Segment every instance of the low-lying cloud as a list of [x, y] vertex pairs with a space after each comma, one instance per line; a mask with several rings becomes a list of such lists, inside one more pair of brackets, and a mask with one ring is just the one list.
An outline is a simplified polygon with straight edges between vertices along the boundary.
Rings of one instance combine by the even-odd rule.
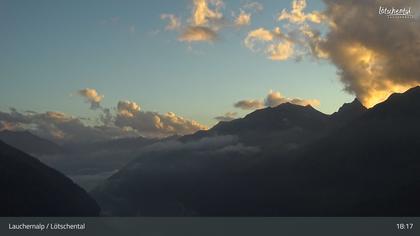
[[91, 126], [85, 124], [82, 119], [65, 114], [61, 112], [50, 111], [42, 113], [32, 112], [19, 112], [12, 108], [10, 112], [0, 112], [0, 121], [10, 124], [7, 128], [9, 130], [15, 130], [19, 131], [24, 130], [28, 130], [41, 137], [60, 142], [86, 142], [103, 140], [120, 137], [133, 136], [137, 134], [117, 128], [103, 125]]
[[[221, 136], [217, 136], [207, 137], [192, 141], [186, 142], [182, 142], [178, 140], [174, 140], [158, 142], [147, 146], [141, 149], [138, 154], [140, 158], [136, 159], [140, 161], [142, 156], [147, 156], [151, 155], [160, 156], [166, 156], [166, 154], [170, 154], [172, 159], [173, 158], [178, 155], [177, 152], [182, 152], [184, 156], [194, 157], [195, 156], [206, 156], [211, 157], [224, 156], [230, 153], [238, 153], [246, 156], [248, 155], [252, 155], [259, 152], [261, 150], [257, 147], [251, 146], [246, 146], [239, 142], [238, 136], [228, 135], [223, 135]], [[141, 163], [140, 165], [135, 165], [127, 168], [136, 168], [141, 167]]]
[[[100, 103], [104, 96], [99, 94], [95, 89], [83, 89], [78, 92], [91, 104], [91, 108], [99, 111], [99, 117], [94, 125], [90, 125], [86, 124], [85, 119], [69, 115], [62, 112], [52, 111], [48, 111], [43, 113], [33, 112], [20, 112], [13, 108], [8, 112], [4, 112], [0, 111], [0, 130], [28, 130], [41, 137], [49, 139], [60, 143], [67, 142], [92, 142], [127, 137], [142, 136], [156, 138], [160, 138], [173, 135], [183, 135], [193, 133], [199, 130], [207, 129], [207, 127], [195, 121], [179, 116], [172, 112], [161, 114], [157, 112], [143, 111], [138, 103], [127, 101], [119, 101], [116, 108], [103, 108]], [[92, 122], [89, 118], [87, 121]]]
[[287, 103], [295, 104], [296, 105], [305, 106], [309, 105], [315, 107], [319, 106], [320, 105], [320, 101], [316, 99], [309, 99], [293, 98], [289, 98], [284, 96], [279, 92], [273, 91], [271, 90], [268, 94], [264, 100], [241, 100], [234, 104], [234, 107], [239, 108], [245, 110], [252, 110], [259, 109], [265, 107], [275, 107], [282, 104]]

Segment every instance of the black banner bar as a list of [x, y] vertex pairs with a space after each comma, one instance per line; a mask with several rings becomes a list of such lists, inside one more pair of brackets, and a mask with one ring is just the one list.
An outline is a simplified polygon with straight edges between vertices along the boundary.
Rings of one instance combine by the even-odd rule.
[[0, 235], [64, 235], [115, 236], [119, 235], [158, 236], [235, 236], [279, 236], [283, 235], [290, 236], [306, 236], [310, 235], [335, 236], [369, 236], [408, 235], [420, 235], [420, 218], [352, 218], [345, 217], [333, 218], [221, 218], [109, 218], [0, 218]]

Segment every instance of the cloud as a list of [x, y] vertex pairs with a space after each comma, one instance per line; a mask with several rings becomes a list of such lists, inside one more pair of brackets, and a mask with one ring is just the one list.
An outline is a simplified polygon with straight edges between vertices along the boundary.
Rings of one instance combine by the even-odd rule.
[[168, 25], [164, 28], [167, 30], [176, 30], [180, 32], [178, 40], [182, 42], [186, 42], [190, 43], [195, 42], [206, 42], [210, 43], [213, 42], [219, 38], [219, 34], [221, 29], [227, 28], [240, 27], [248, 25], [251, 23], [251, 18], [252, 14], [263, 9], [262, 5], [256, 2], [244, 4], [237, 16], [233, 15], [234, 19], [226, 19], [222, 11], [225, 7], [223, 0], [192, 0], [191, 14], [185, 23], [182, 23], [180, 18], [177, 17], [173, 14], [161, 14], [161, 20], [168, 20]]
[[301, 24], [306, 22], [307, 21], [315, 23], [320, 23], [325, 19], [324, 15], [316, 11], [315, 11], [308, 13], [304, 13], [304, 9], [305, 9], [307, 5], [305, 0], [293, 0], [292, 4], [292, 8], [290, 12], [289, 12], [285, 9], [284, 8], [278, 16], [278, 21], [286, 20], [292, 23], [296, 23]]
[[271, 107], [275, 107], [281, 104], [286, 103], [291, 103], [296, 105], [305, 106], [310, 105], [314, 107], [316, 107], [320, 105], [320, 101], [315, 99], [308, 99], [292, 98], [288, 98], [283, 96], [280, 92], [270, 91], [266, 98], [264, 102], [265, 106]]
[[172, 112], [169, 112], [164, 114], [160, 114], [156, 112], [145, 111], [141, 111], [140, 107], [137, 103], [128, 101], [120, 101], [117, 108], [118, 112], [115, 119], [115, 125], [122, 128], [130, 128], [145, 136], [152, 137], [163, 137], [171, 135], [181, 135], [190, 134], [200, 130], [204, 130], [208, 128], [193, 120], [189, 120], [179, 116]]
[[179, 41], [188, 42], [203, 41], [212, 42], [216, 40], [217, 38], [217, 33], [213, 30], [211, 28], [200, 26], [189, 26], [191, 27], [187, 27], [179, 37]]
[[228, 112], [224, 114], [225, 115], [215, 117], [214, 119], [220, 121], [230, 121], [236, 119], [237, 113], [238, 112]]
[[261, 28], [250, 31], [244, 41], [245, 46], [254, 52], [264, 52], [268, 59], [281, 61], [293, 58], [298, 59], [308, 56], [329, 61], [337, 67], [339, 79], [344, 85], [345, 91], [356, 95], [365, 106], [370, 107], [384, 100], [391, 94], [395, 92], [403, 92], [409, 88], [420, 84], [420, 55], [420, 36], [419, 17], [403, 19], [393, 19], [377, 13], [380, 6], [391, 8], [410, 8], [416, 15], [420, 10], [420, 3], [416, 1], [390, 0], [361, 2], [363, 1], [325, 0], [326, 10], [322, 12], [315, 11], [305, 12], [307, 5], [305, 0], [292, 0], [291, 10], [282, 9], [276, 20], [282, 25], [272, 31]]
[[144, 153], [155, 152], [155, 151], [166, 152], [187, 149], [193, 151], [195, 150], [200, 151], [211, 151], [222, 148], [228, 146], [237, 144], [239, 141], [238, 137], [233, 135], [220, 135], [218, 136], [206, 137], [196, 140], [187, 142], [183, 142], [178, 140], [171, 140], [163, 142], [157, 142], [153, 144], [148, 146], [142, 150]]
[[[222, 0], [193, 0], [193, 4], [194, 6], [193, 8], [191, 21], [192, 25], [199, 26], [207, 25], [210, 23], [216, 22], [224, 17], [223, 16], [223, 15], [220, 11], [224, 4]], [[210, 8], [209, 5], [213, 6], [213, 9]]]
[[182, 42], [211, 42], [215, 41], [218, 37], [218, 32], [220, 28], [224, 27], [224, 19], [221, 10], [224, 6], [223, 0], [193, 0], [192, 10], [191, 15], [187, 22], [183, 25], [180, 18], [173, 14], [162, 14], [161, 17], [162, 20], [167, 20], [168, 24], [166, 25], [165, 29], [170, 31], [175, 30], [180, 31], [180, 35], [178, 36], [178, 40]]
[[[143, 148], [139, 151], [139, 156], [146, 156], [159, 154], [157, 156], [167, 153], [171, 154], [172, 158], [175, 152], [182, 151], [183, 156], [186, 155], [191, 156], [200, 155], [207, 156], [205, 157], [211, 156], [230, 153], [238, 153], [247, 155], [256, 153], [260, 151], [259, 147], [251, 146], [246, 146], [239, 142], [238, 136], [228, 135], [219, 135], [217, 136], [206, 137], [196, 140], [192, 141], [184, 142], [177, 140], [172, 140], [154, 143]], [[138, 166], [134, 165], [132, 168], [140, 167], [142, 165]]]
[[277, 38], [284, 38], [284, 36], [281, 31], [280, 28], [276, 28], [272, 31], [270, 31], [264, 28], [259, 28], [252, 31], [250, 31], [244, 41], [245, 46], [254, 51], [256, 51], [255, 44], [259, 42], [270, 42]]
[[129, 101], [119, 101], [117, 106], [118, 114], [122, 116], [128, 117], [132, 117], [136, 115], [135, 114], [139, 112], [141, 108], [140, 107], [137, 103]]
[[97, 91], [97, 90], [89, 88], [85, 88], [78, 91], [78, 94], [85, 98], [86, 102], [90, 103], [91, 105], [90, 109], [94, 110], [98, 110], [97, 109], [101, 111], [101, 114], [99, 114], [99, 121], [106, 126], [112, 126], [114, 118], [112, 114], [111, 113], [111, 109], [102, 107], [100, 103], [103, 99], [105, 95], [100, 95]]
[[247, 10], [251, 10], [255, 12], [259, 12], [263, 10], [264, 8], [262, 4], [258, 2], [250, 2], [245, 4], [244, 4], [243, 8]]
[[[327, 58], [327, 53], [321, 49], [319, 45], [322, 41], [320, 30], [309, 26], [309, 23], [319, 25], [328, 22], [327, 17], [322, 13], [314, 11], [305, 14], [306, 0], [294, 0], [292, 3], [291, 11], [284, 9], [278, 15], [277, 21], [281, 23], [282, 29], [278, 26], [272, 32], [264, 28], [259, 28], [249, 32], [244, 41], [245, 46], [254, 52], [263, 51], [268, 59], [280, 61], [291, 59], [298, 60], [308, 55], [312, 56], [316, 55], [319, 58]], [[257, 42], [264, 50], [258, 49], [257, 51], [254, 47]]]
[[234, 104], [234, 107], [246, 110], [253, 110], [261, 108], [265, 107], [264, 106], [263, 102], [258, 100], [241, 100]]
[[223, 8], [224, 4], [222, 0], [193, 0], [193, 7], [191, 15], [189, 22], [190, 24], [183, 29], [181, 34], [178, 38], [179, 41], [186, 42], [211, 42], [215, 41], [218, 37], [217, 31], [221, 28], [223, 17], [221, 10]]
[[399, 8], [411, 7], [412, 12], [419, 13], [420, 9], [418, 1], [407, 1], [397, 0], [352, 2], [340, 0], [336, 1], [325, 0], [327, 8], [325, 13], [329, 21], [329, 32], [324, 39], [318, 46], [327, 53], [331, 62], [337, 67], [339, 76], [345, 87], [345, 90], [356, 95], [366, 107], [370, 107], [384, 100], [393, 92], [402, 92], [413, 86], [420, 85], [420, 35], [419, 18], [409, 19], [390, 19], [383, 15], [378, 14], [379, 6]]
[[[120, 101], [115, 109], [105, 108], [100, 107], [101, 112], [98, 121], [97, 125], [87, 125], [82, 118], [74, 117], [61, 112], [51, 111], [42, 113], [32, 112], [19, 112], [15, 109], [10, 109], [10, 112], [0, 112], [0, 130], [28, 130], [41, 137], [49, 139], [60, 143], [69, 142], [90, 142], [108, 140], [118, 138], [139, 136], [152, 137], [164, 137], [172, 135], [181, 135], [190, 134], [200, 130], [207, 129], [207, 127], [193, 120], [186, 119], [171, 112], [163, 114], [147, 111], [142, 111], [140, 107], [137, 103], [128, 101]], [[86, 93], [92, 95], [87, 97], [94, 97], [95, 93]]]
[[[28, 123], [29, 121], [27, 115], [20, 113], [14, 108], [10, 108], [10, 112], [4, 112], [0, 111], [0, 121], [2, 121], [6, 127], [6, 123], [10, 123], [8, 124], [10, 127], [11, 123]], [[33, 114], [35, 113], [31, 112], [27, 114]]]
[[291, 103], [297, 105], [303, 106], [310, 105], [314, 107], [316, 107], [320, 105], [320, 101], [316, 99], [310, 99], [290, 98], [284, 97], [280, 92], [272, 91], [270, 91], [264, 100], [265, 101], [259, 100], [242, 100], [234, 104], [234, 107], [246, 110], [252, 110], [259, 109], [265, 107], [274, 107], [284, 103]]
[[173, 14], [162, 14], [161, 17], [162, 20], [167, 20], [168, 22], [168, 23], [165, 28], [165, 30], [179, 30], [181, 27], [181, 22], [179, 18]]
[[18, 128], [15, 123], [11, 122], [4, 121], [0, 121], [0, 131], [9, 130], [14, 130], [18, 129]]
[[101, 107], [99, 103], [103, 100], [104, 96], [99, 94], [95, 89], [87, 88], [84, 89], [80, 90], [79, 89], [78, 94], [81, 96], [85, 98], [86, 102], [90, 103], [91, 107], [92, 110], [97, 109]]
[[257, 2], [252, 2], [244, 4], [240, 10], [239, 14], [237, 16], [233, 15], [234, 17], [234, 26], [239, 27], [247, 26], [251, 24], [252, 15], [259, 12], [263, 10], [263, 7], [261, 3]]
[[285, 41], [280, 43], [275, 44], [271, 44], [267, 47], [266, 52], [268, 56], [271, 60], [276, 60], [281, 61], [289, 59], [292, 56], [294, 52], [293, 45], [293, 43], [289, 41]]
[[240, 27], [250, 25], [251, 21], [251, 14], [246, 12], [242, 10], [241, 10], [239, 15], [236, 18], [234, 22], [236, 27], [237, 26]]
[[276, 27], [274, 30], [270, 31], [264, 28], [259, 28], [249, 32], [247, 36], [244, 40], [244, 45], [252, 51], [257, 52], [261, 51], [261, 48], [257, 47], [257, 45], [261, 45], [264, 49], [263, 50], [269, 59], [274, 60], [286, 60], [292, 57], [294, 53], [294, 43], [290, 40], [288, 36], [283, 33], [279, 27]]
[[0, 112], [0, 123], [7, 123], [8, 125], [7, 130], [28, 130], [41, 137], [49, 139], [58, 142], [90, 142], [115, 138], [138, 135], [133, 132], [124, 130], [119, 128], [105, 126], [101, 125], [97, 126], [89, 126], [83, 123], [83, 121], [79, 118], [71, 116], [61, 112], [48, 111], [43, 113], [29, 112], [22, 113], [15, 110], [14, 108], [8, 113], [4, 112]]

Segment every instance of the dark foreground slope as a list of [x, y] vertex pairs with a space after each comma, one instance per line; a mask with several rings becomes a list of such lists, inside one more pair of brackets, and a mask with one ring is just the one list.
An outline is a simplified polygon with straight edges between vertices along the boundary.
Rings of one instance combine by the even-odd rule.
[[98, 216], [100, 209], [96, 203], [85, 191], [75, 184], [69, 179], [57, 171], [43, 164], [36, 159], [0, 141], [0, 186], [1, 190], [0, 199], [0, 216]]
[[[196, 148], [162, 152], [157, 150], [149, 155], [140, 157], [112, 177], [102, 186], [94, 191], [94, 195], [103, 208], [110, 214], [121, 215], [149, 215], [158, 216], [181, 215], [220, 216], [420, 216], [420, 123], [420, 87], [416, 87], [403, 94], [394, 94], [386, 101], [368, 110], [360, 109], [345, 109], [340, 112], [355, 111], [359, 114], [344, 123], [348, 116], [338, 114], [328, 117], [329, 124], [321, 126], [327, 130], [324, 135], [288, 152], [284, 152], [282, 146], [283, 139], [272, 139], [269, 145], [259, 151], [249, 152], [249, 147], [233, 145], [210, 152], [197, 148], [196, 139], [188, 141], [185, 145], [193, 143]], [[252, 122], [253, 128], [246, 125], [229, 133], [237, 133], [240, 139], [248, 129], [258, 130], [260, 122]], [[253, 132], [255, 140], [259, 140], [259, 134], [269, 133], [268, 128], [261, 128], [264, 132]], [[269, 122], [282, 122], [284, 113]], [[350, 106], [359, 107], [357, 101]], [[299, 127], [303, 123], [291, 122]], [[295, 120], [301, 119], [298, 112]], [[209, 136], [201, 134], [204, 140]], [[213, 136], [220, 140], [222, 136]], [[277, 123], [272, 127], [280, 127]], [[279, 148], [274, 145], [277, 141]]]

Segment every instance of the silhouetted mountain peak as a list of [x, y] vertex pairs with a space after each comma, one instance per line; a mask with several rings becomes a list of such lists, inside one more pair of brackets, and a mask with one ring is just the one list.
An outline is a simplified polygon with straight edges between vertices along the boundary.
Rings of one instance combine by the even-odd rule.
[[283, 103], [278, 105], [272, 108], [277, 109], [287, 109], [287, 108], [291, 109], [301, 107], [303, 107], [295, 104], [293, 104], [289, 102], [285, 102], [287, 103]]
[[356, 96], [350, 104], [360, 106], [365, 108], [367, 108], [363, 106], [363, 105], [357, 97]]
[[275, 109], [290, 110], [314, 110], [314, 108], [310, 105], [309, 104], [305, 106], [295, 104], [288, 102], [280, 104], [277, 106], [271, 108]]
[[296, 116], [294, 115], [301, 116], [311, 114], [315, 115], [316, 116], [326, 116], [326, 115], [313, 108], [313, 107], [309, 105], [305, 106], [298, 105], [287, 102], [274, 107], [268, 107], [263, 109], [257, 110], [245, 116], [245, 120], [247, 118], [257, 117], [259, 116], [263, 117], [271, 114], [272, 115], [276, 116], [278, 118], [283, 118], [289, 116]]
[[352, 101], [353, 102], [343, 104], [340, 108], [339, 107], [338, 113], [343, 112], [355, 112], [366, 111], [367, 109], [367, 108], [363, 106], [361, 102], [356, 98]]
[[339, 109], [339, 110], [331, 115], [331, 120], [335, 123], [332, 125], [336, 125], [340, 126], [358, 117], [368, 110], [367, 108], [363, 106], [361, 102], [356, 98], [352, 101], [353, 102], [343, 104]]

